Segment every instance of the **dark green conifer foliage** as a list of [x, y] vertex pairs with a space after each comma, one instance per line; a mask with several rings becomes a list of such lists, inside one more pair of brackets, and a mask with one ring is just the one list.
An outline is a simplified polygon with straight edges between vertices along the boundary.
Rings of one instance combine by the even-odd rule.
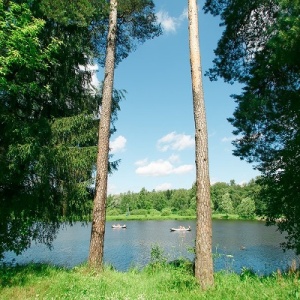
[[[77, 21], [71, 22], [61, 22], [58, 16], [46, 16], [39, 1], [10, 1], [5, 4], [0, 0], [0, 124], [1, 130], [0, 147], [0, 254], [9, 250], [19, 253], [30, 245], [35, 240], [50, 245], [63, 219], [72, 223], [77, 216], [89, 217], [91, 209], [89, 187], [91, 183], [97, 148], [97, 115], [101, 99], [101, 92], [92, 90], [90, 83], [92, 73], [82, 68], [90, 64], [95, 51], [87, 25], [79, 26]], [[113, 112], [119, 110], [118, 103], [121, 97], [117, 92]], [[116, 168], [117, 162], [111, 164], [111, 168]]]
[[[92, 72], [88, 68], [96, 61], [103, 63], [105, 56], [106, 36], [109, 8], [109, 3], [105, 0], [81, 0], [75, 1], [57, 0], [18, 0], [10, 1], [0, 0], [0, 188], [0, 258], [4, 251], [12, 250], [19, 253], [28, 247], [34, 240], [51, 245], [62, 220], [69, 222], [90, 217], [93, 196], [90, 188], [95, 167], [98, 137], [99, 109], [101, 102], [101, 87], [91, 87]], [[119, 62], [135, 49], [136, 44], [160, 34], [160, 27], [155, 24], [155, 15], [150, 9], [154, 4], [150, 0], [124, 0], [121, 7], [122, 13], [115, 60]], [[114, 91], [113, 96], [110, 134], [115, 132], [114, 122], [117, 118], [119, 102], [124, 96], [123, 91]], [[110, 156], [108, 171], [111, 172], [117, 168], [119, 161], [112, 161]], [[128, 16], [127, 7], [135, 7], [135, 15]], [[149, 7], [149, 14], [145, 18], [144, 7]]]
[[241, 94], [233, 96], [237, 104], [233, 117], [228, 120], [236, 127], [234, 133], [238, 136], [234, 143], [235, 147], [234, 155], [253, 163], [262, 175], [259, 181], [262, 188], [260, 193], [261, 201], [265, 203], [265, 209], [260, 212], [267, 216], [267, 224], [276, 224], [281, 232], [287, 232], [287, 238], [284, 247], [294, 249], [300, 254], [300, 159], [300, 60], [299, 56], [300, 42], [300, 4], [298, 0], [289, 1], [285, 0], [262, 0], [242, 1], [208, 0], [205, 5], [205, 9], [215, 15], [220, 15], [225, 28], [215, 53], [214, 67], [210, 70], [209, 75], [213, 78], [221, 77], [229, 82], [239, 81], [244, 87]]

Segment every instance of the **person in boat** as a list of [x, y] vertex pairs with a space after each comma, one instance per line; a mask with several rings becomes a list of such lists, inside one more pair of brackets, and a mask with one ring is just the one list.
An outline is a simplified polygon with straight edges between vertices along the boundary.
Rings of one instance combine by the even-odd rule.
[[119, 224], [115, 225], [114, 223], [112, 226], [113, 227], [121, 227], [121, 225]]

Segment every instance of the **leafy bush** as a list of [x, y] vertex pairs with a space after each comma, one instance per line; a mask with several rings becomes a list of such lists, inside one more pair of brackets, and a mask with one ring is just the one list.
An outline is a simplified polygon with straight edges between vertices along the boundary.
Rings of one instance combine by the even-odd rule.
[[161, 215], [161, 212], [155, 209], [150, 209], [149, 212], [150, 215], [156, 215], [154, 216]]
[[151, 247], [150, 260], [150, 264], [165, 264], [167, 260], [166, 255], [165, 257], [164, 251], [160, 246], [156, 244]]
[[248, 197], [243, 199], [242, 199], [241, 203], [238, 205], [237, 209], [236, 209], [239, 216], [243, 218], [254, 218], [255, 214], [255, 201]]
[[192, 209], [187, 209], [185, 210], [184, 210], [181, 212], [180, 213], [181, 216], [194, 216], [196, 215], [196, 211]]
[[121, 213], [120, 209], [115, 208], [107, 210], [106, 214], [110, 216], [117, 216], [121, 214]]
[[150, 257], [150, 261], [147, 267], [145, 268], [146, 272], [152, 273], [151, 274], [158, 270], [164, 269], [167, 261], [166, 255], [165, 257], [164, 250], [157, 244], [156, 244], [151, 247]]
[[131, 215], [147, 215], [148, 213], [149, 212], [145, 209], [135, 209], [131, 211]]
[[218, 207], [219, 212], [227, 214], [230, 214], [234, 212], [233, 204], [229, 193], [227, 193], [223, 195], [219, 204], [219, 209]]
[[168, 216], [172, 214], [172, 210], [169, 208], [164, 208], [161, 213], [162, 216]]

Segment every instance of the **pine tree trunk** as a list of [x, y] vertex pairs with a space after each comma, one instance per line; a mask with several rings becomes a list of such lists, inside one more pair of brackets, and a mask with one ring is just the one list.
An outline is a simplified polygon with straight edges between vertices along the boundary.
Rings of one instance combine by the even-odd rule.
[[199, 40], [197, 0], [188, 0], [189, 37], [191, 73], [193, 97], [193, 101], [195, 128], [195, 146], [196, 168], [196, 182], [197, 220], [195, 254], [196, 255], [195, 264], [195, 276], [203, 290], [213, 285], [214, 281], [213, 272], [212, 247], [212, 227], [211, 212], [210, 189], [208, 151], [207, 129], [204, 96], [202, 81], [201, 58], [200, 53]]
[[110, 4], [109, 27], [107, 39], [107, 43], [105, 67], [105, 74], [104, 78], [101, 111], [100, 116], [98, 144], [97, 167], [96, 182], [93, 215], [88, 263], [90, 267], [101, 268], [103, 264], [104, 238], [105, 232], [106, 208], [107, 190], [108, 166], [109, 144], [111, 116], [112, 98], [114, 77], [115, 61], [115, 47], [117, 24], [117, 0], [111, 0]]

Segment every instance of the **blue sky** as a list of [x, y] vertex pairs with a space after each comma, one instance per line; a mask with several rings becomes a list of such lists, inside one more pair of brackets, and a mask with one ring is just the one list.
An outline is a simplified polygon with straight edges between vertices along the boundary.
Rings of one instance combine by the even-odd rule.
[[[126, 59], [120, 63], [115, 72], [115, 89], [126, 89], [126, 99], [121, 102], [121, 110], [118, 114], [118, 119], [115, 124], [118, 131], [111, 137], [110, 143], [111, 151], [115, 159], [121, 159], [118, 171], [108, 177], [108, 194], [124, 193], [129, 191], [139, 192], [143, 187], [150, 191], [182, 188], [189, 189], [195, 181], [194, 126], [188, 40], [187, 1], [173, 0], [154, 0], [158, 17], [163, 29], [163, 35], [138, 46], [137, 50]], [[226, 84], [221, 80], [210, 82], [208, 78], [204, 77], [204, 92], [208, 127], [210, 183], [221, 182], [228, 182], [233, 179], [240, 184], [248, 181], [258, 175], [251, 165], [232, 155], [233, 148], [231, 142], [234, 137], [232, 133], [233, 128], [226, 119], [233, 114], [235, 104], [230, 95], [241, 91], [239, 86]], [[203, 74], [211, 66], [214, 56], [213, 52], [221, 35], [222, 30], [219, 26], [219, 20], [211, 15], [204, 15], [200, 6], [199, 19], [201, 56]], [[98, 80], [102, 80], [102, 72], [98, 71]], [[198, 1], [202, 6], [204, 1]]]

